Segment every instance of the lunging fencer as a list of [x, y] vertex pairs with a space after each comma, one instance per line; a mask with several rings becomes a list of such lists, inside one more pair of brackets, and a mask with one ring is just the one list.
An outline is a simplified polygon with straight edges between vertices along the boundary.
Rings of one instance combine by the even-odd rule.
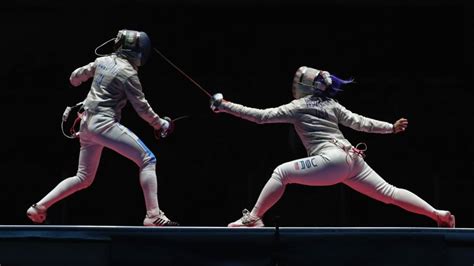
[[282, 196], [287, 184], [298, 184], [312, 186], [326, 186], [342, 183], [363, 194], [387, 204], [393, 204], [411, 212], [429, 217], [436, 222], [439, 227], [455, 228], [455, 216], [446, 210], [438, 210], [413, 193], [405, 189], [396, 187], [388, 183], [371, 168], [364, 160], [364, 151], [366, 147], [353, 146], [343, 135], [339, 128], [339, 124], [355, 130], [369, 133], [392, 134], [404, 132], [408, 124], [407, 118], [400, 118], [392, 124], [387, 122], [377, 120], [353, 113], [333, 98], [344, 86], [353, 80], [344, 80], [327, 72], [308, 67], [302, 66], [295, 73], [292, 86], [292, 92], [295, 99], [289, 103], [275, 108], [261, 109], [251, 108], [225, 100], [221, 93], [214, 94], [211, 98], [211, 109], [217, 113], [225, 113], [260, 124], [269, 123], [289, 123], [293, 125], [307, 152], [308, 157], [284, 163], [274, 169], [273, 174], [263, 188], [252, 210], [244, 209], [242, 217], [234, 222], [229, 223], [228, 227], [260, 227], [264, 226], [262, 219], [264, 215]]
[[80, 148], [78, 168], [76, 175], [63, 180], [39, 201], [31, 206], [27, 211], [27, 215], [34, 223], [43, 223], [46, 218], [47, 211], [53, 204], [74, 193], [90, 186], [93, 182], [98, 168], [102, 150], [106, 147], [133, 161], [139, 167], [139, 181], [143, 192], [146, 211], [143, 226], [177, 226], [178, 223], [171, 221], [159, 207], [157, 192], [158, 188], [156, 172], [156, 157], [148, 147], [130, 130], [120, 123], [122, 110], [126, 103], [130, 102], [137, 114], [163, 136], [170, 134], [174, 128], [173, 121], [165, 117], [161, 118], [152, 108], [145, 97], [138, 74], [138, 69], [146, 63], [151, 50], [151, 41], [145, 32], [124, 29], [119, 31], [116, 37], [111, 39], [106, 43], [114, 41], [114, 52], [106, 55], [100, 55], [92, 62], [73, 71], [70, 77], [70, 83], [76, 87], [92, 78], [90, 90], [82, 105], [83, 111], [80, 115], [80, 125], [79, 130], [76, 134], [80, 142]]

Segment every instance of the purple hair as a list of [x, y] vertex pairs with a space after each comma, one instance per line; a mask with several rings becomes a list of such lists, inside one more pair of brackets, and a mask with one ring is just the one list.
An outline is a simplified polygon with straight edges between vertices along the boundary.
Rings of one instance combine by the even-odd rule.
[[344, 80], [330, 73], [330, 77], [332, 81], [332, 85], [327, 87], [328, 88], [324, 91], [316, 90], [316, 95], [319, 96], [326, 96], [333, 97], [340, 92], [343, 91], [342, 87], [347, 84], [354, 82], [352, 78], [348, 80]]

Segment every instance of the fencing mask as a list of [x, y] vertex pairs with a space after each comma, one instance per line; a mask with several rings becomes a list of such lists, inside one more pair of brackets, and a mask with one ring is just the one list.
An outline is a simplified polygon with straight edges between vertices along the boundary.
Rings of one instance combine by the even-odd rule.
[[132, 30], [123, 29], [118, 32], [117, 36], [114, 41], [114, 49], [117, 54], [127, 58], [130, 62], [136, 66], [143, 66], [146, 62], [150, 54], [151, 48], [151, 42], [148, 36], [145, 32], [141, 32]]
[[353, 80], [344, 80], [337, 77], [333, 75], [328, 72], [304, 66], [301, 66], [295, 73], [292, 85], [292, 89], [293, 95], [296, 99], [309, 95], [324, 95], [332, 97], [342, 90], [340, 86], [353, 82]]

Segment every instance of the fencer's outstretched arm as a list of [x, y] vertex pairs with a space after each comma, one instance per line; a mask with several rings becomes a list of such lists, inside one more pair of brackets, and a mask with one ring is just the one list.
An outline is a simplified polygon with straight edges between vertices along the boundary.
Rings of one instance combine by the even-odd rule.
[[382, 121], [366, 117], [352, 112], [347, 109], [343, 106], [341, 104], [337, 103], [335, 107], [335, 113], [338, 119], [339, 123], [345, 126], [355, 130], [370, 133], [378, 133], [382, 134], [397, 133], [401, 130], [402, 127], [406, 128], [407, 123], [400, 121], [397, 125]]
[[[224, 112], [259, 124], [266, 123], [291, 123], [298, 117], [298, 101], [303, 101], [304, 99], [295, 100], [287, 104], [275, 108], [261, 109], [251, 108], [224, 100], [223, 95], [219, 93], [211, 96], [211, 109], [216, 112]], [[336, 117], [336, 122], [343, 125], [358, 131], [383, 134], [396, 133], [404, 131], [408, 123], [405, 118], [401, 118], [393, 124], [386, 122], [366, 117], [352, 112], [348, 110], [343, 106], [334, 100], [331, 105]]]
[[258, 124], [271, 123], [289, 123], [293, 120], [294, 114], [293, 110], [294, 110], [292, 102], [278, 107], [273, 108], [261, 109], [253, 108], [244, 106], [240, 104], [230, 102], [223, 99], [222, 94], [219, 93], [214, 95], [211, 99], [211, 108], [216, 112], [224, 112], [235, 116]]
[[126, 87], [125, 91], [127, 98], [130, 102], [132, 106], [137, 113], [140, 117], [151, 125], [154, 129], [159, 130], [163, 126], [165, 126], [169, 123], [164, 119], [160, 118], [154, 111], [146, 99], [144, 94], [142, 88], [140, 81], [137, 75], [131, 75], [126, 81]]
[[96, 66], [94, 61], [82, 67], [78, 68], [71, 73], [70, 79], [69, 79], [71, 84], [76, 87], [94, 76]]

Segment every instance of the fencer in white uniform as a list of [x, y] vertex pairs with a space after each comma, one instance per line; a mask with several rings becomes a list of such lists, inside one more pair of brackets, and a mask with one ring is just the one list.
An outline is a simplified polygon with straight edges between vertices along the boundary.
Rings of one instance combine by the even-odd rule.
[[363, 194], [387, 204], [393, 204], [411, 212], [426, 216], [436, 221], [439, 227], [455, 227], [455, 217], [449, 211], [436, 209], [415, 194], [405, 189], [398, 188], [388, 183], [381, 177], [365, 162], [363, 150], [353, 146], [343, 135], [339, 128], [339, 124], [355, 130], [371, 133], [390, 134], [402, 132], [407, 128], [408, 120], [402, 117], [393, 124], [365, 117], [350, 111], [333, 98], [349, 81], [343, 80], [327, 72], [303, 66], [298, 69], [295, 74], [292, 87], [293, 95], [295, 99], [289, 103], [275, 108], [261, 109], [251, 108], [225, 100], [221, 93], [213, 95], [211, 99], [211, 109], [215, 112], [227, 113], [259, 124], [270, 123], [289, 123], [293, 125], [307, 151], [308, 157], [284, 163], [275, 168], [272, 175], [263, 188], [252, 210], [243, 209], [243, 217], [227, 225], [231, 227], [264, 227], [262, 220], [263, 215], [282, 197], [287, 184], [298, 184], [312, 186], [326, 186], [342, 183]]
[[60, 200], [80, 190], [88, 187], [93, 183], [99, 163], [102, 151], [104, 147], [111, 149], [131, 160], [138, 166], [140, 183], [144, 197], [146, 209], [146, 214], [143, 222], [144, 226], [173, 226], [178, 224], [168, 219], [159, 206], [157, 192], [158, 188], [156, 172], [156, 157], [134, 133], [120, 123], [122, 110], [126, 103], [130, 102], [137, 114], [157, 131], [165, 135], [171, 133], [174, 123], [169, 119], [165, 119], [156, 114], [146, 99], [138, 75], [138, 68], [144, 65], [148, 58], [151, 48], [151, 41], [145, 32], [129, 30], [120, 30], [114, 40], [114, 50], [112, 54], [98, 57], [95, 61], [73, 71], [70, 77], [70, 83], [74, 86], [78, 86], [92, 78], [93, 78], [90, 90], [83, 104], [83, 111], [81, 115], [80, 128], [77, 134], [80, 141], [80, 149], [78, 169], [76, 175], [63, 180], [43, 198], [27, 210], [27, 215], [34, 223], [43, 223], [46, 217], [47, 209]]

